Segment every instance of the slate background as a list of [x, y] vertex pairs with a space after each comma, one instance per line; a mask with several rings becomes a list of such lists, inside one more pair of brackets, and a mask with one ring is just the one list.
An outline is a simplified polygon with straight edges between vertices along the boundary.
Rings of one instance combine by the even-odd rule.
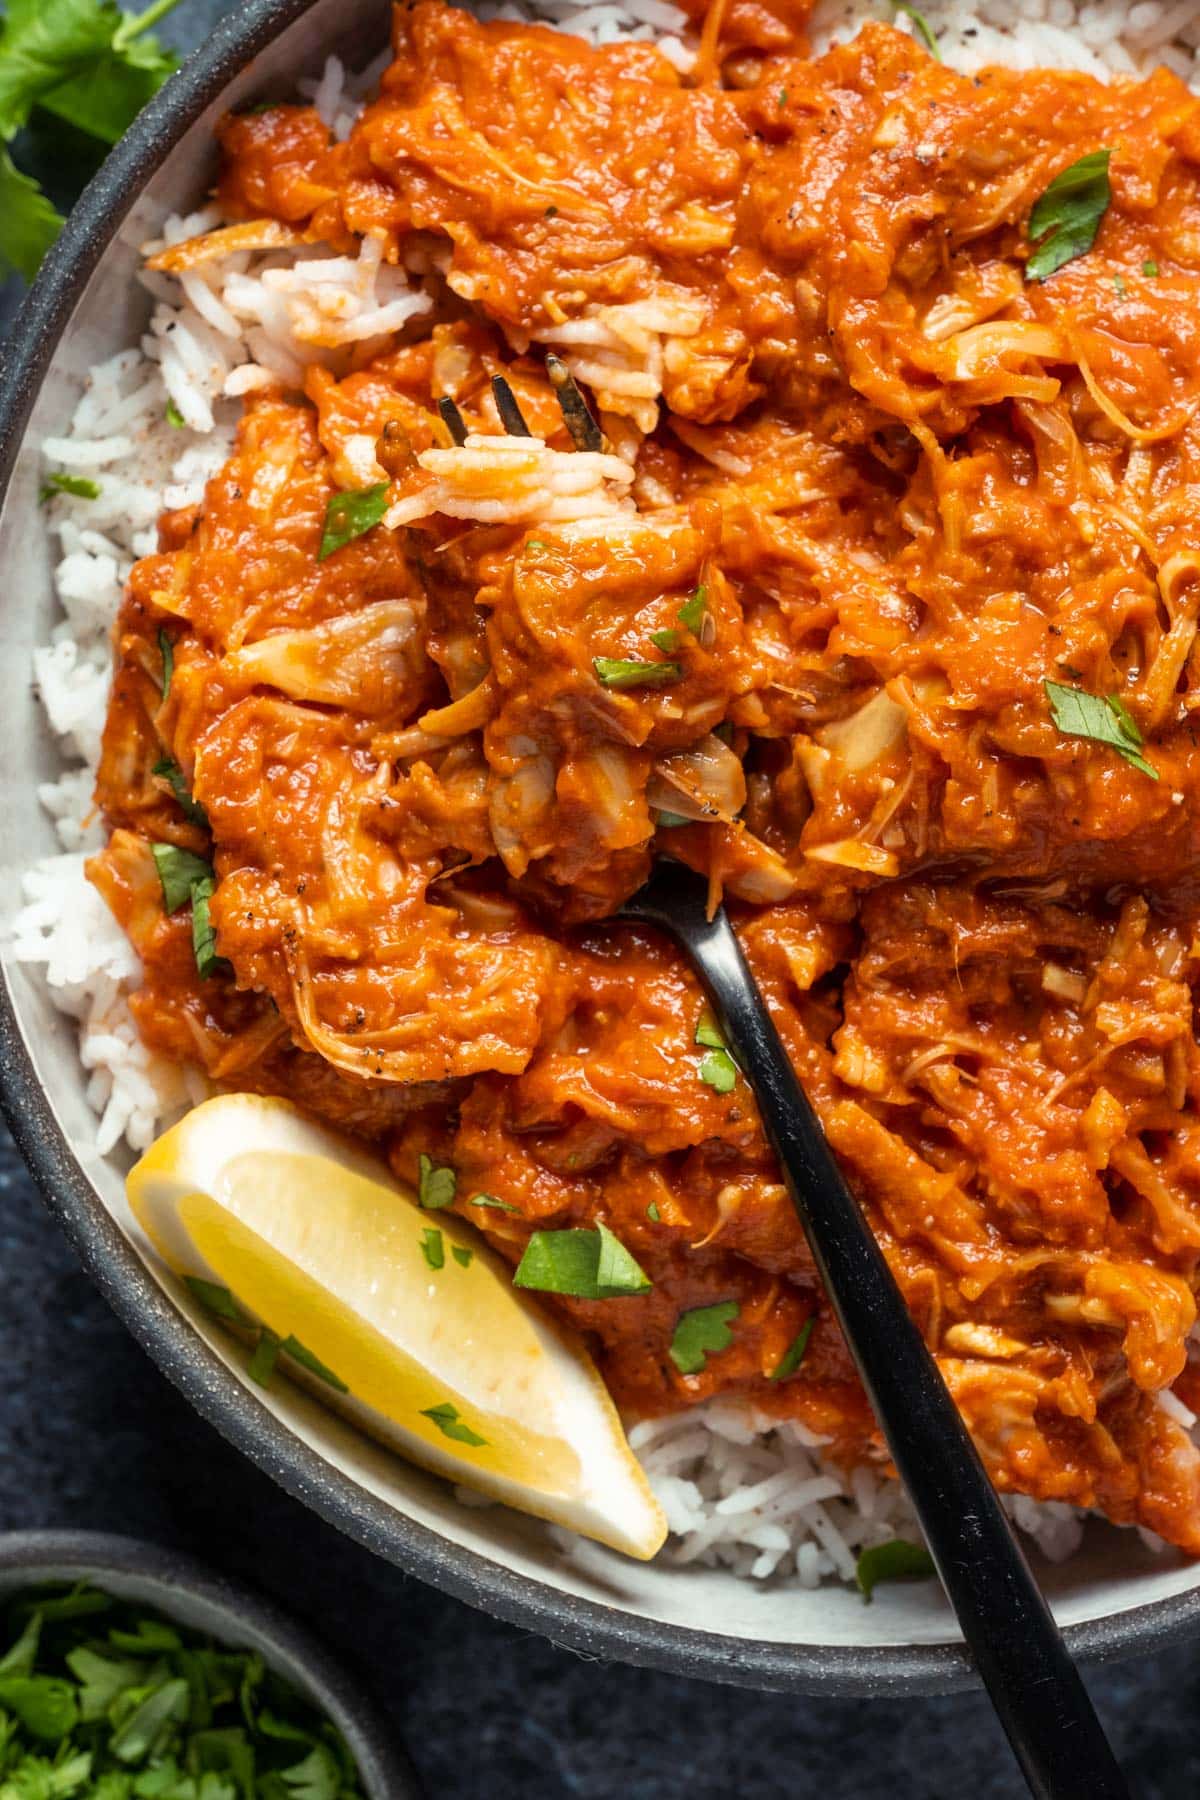
[[[71, 1527], [122, 1531], [173, 1544], [266, 1591], [317, 1630], [353, 1665], [404, 1736], [431, 1796], [442, 1800], [726, 1800], [1019, 1800], [1024, 1791], [981, 1695], [870, 1704], [761, 1696], [620, 1666], [593, 1664], [464, 1608], [368, 1555], [281, 1493], [186, 1407], [99, 1299], [42, 1209], [20, 1159], [0, 1126], [0, 1528]], [[1200, 1665], [1187, 1647], [1094, 1674], [1090, 1684], [1139, 1800], [1190, 1800], [1200, 1783]], [[17, 153], [67, 205], [86, 170], [86, 147], [57, 126], [18, 142]], [[159, 31], [183, 50], [239, 0], [184, 0]], [[0, 290], [0, 331], [10, 322], [20, 295], [12, 284]]]

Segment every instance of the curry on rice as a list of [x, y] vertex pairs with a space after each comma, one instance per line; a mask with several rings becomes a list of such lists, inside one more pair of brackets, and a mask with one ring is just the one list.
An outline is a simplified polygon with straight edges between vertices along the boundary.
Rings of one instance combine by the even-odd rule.
[[[668, 943], [610, 917], [664, 851], [703, 871], [730, 908], [789, 1050], [998, 1485], [1099, 1510], [1200, 1551], [1200, 1456], [1159, 1390], [1200, 1400], [1186, 1368], [1200, 1245], [1200, 1058], [1193, 1026], [1198, 937], [1200, 495], [1200, 104], [1171, 73], [1105, 86], [1085, 75], [994, 70], [967, 79], [884, 25], [815, 60], [805, 54], [803, 5], [717, 0], [687, 75], [646, 42], [608, 47], [423, 1], [396, 10], [393, 64], [344, 143], [304, 104], [226, 118], [218, 194], [234, 225], [160, 253], [154, 266], [182, 273], [231, 246], [372, 246], [424, 288], [426, 309], [395, 339], [343, 350], [334, 311], [303, 379], [250, 393], [235, 452], [198, 506], [169, 514], [127, 588], [97, 794], [112, 835], [90, 870], [145, 965], [134, 1013], [146, 1042], [228, 1086], [281, 1095], [379, 1144], [401, 1176], [453, 1169], [456, 1207], [514, 1264], [535, 1227], [606, 1224], [653, 1282], [629, 1298], [550, 1301], [588, 1335], [626, 1416], [656, 1415], [728, 1391], [828, 1436], [837, 1460], [879, 1462], [882, 1446], [740, 1073], [708, 1043], [700, 988]], [[165, 912], [154, 844], [212, 862], [206, 917]], [[681, 1313], [726, 1301], [732, 1342], [685, 1374], [669, 1353]], [[1076, 202], [1060, 267], [1036, 250], [1030, 215], [1058, 176]]]

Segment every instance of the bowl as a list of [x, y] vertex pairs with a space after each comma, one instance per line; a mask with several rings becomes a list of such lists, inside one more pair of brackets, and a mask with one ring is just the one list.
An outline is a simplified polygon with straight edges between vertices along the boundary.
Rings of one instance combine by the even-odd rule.
[[[973, 1679], [952, 1618], [933, 1583], [882, 1588], [868, 1607], [851, 1591], [755, 1588], [709, 1569], [634, 1564], [591, 1546], [572, 1556], [542, 1525], [499, 1507], [465, 1508], [446, 1485], [389, 1455], [287, 1383], [269, 1395], [249, 1385], [231, 1344], [161, 1276], [125, 1207], [121, 1157], [100, 1158], [71, 1027], [52, 1008], [33, 974], [4, 957], [0, 998], [0, 1079], [12, 1128], [52, 1210], [102, 1291], [147, 1351], [204, 1416], [291, 1493], [375, 1552], [463, 1600], [582, 1652], [758, 1688], [847, 1695], [949, 1691]], [[211, 126], [225, 108], [287, 93], [333, 49], [362, 66], [384, 42], [388, 10], [379, 0], [255, 0], [234, 10], [138, 120], [83, 195], [14, 328], [0, 382], [0, 558], [19, 574], [0, 608], [0, 768], [0, 926], [15, 912], [23, 866], [55, 847], [35, 791], [55, 767], [55, 752], [30, 690], [31, 650], [44, 640], [54, 612], [49, 550], [38, 508], [38, 442], [62, 425], [87, 367], [137, 338], [146, 303], [134, 280], [139, 248], [169, 212], [189, 210], [203, 193], [215, 165]], [[1135, 1534], [1096, 1525], [1070, 1566], [1040, 1569], [1073, 1651], [1085, 1657], [1144, 1653], [1200, 1623], [1200, 1567], [1169, 1551], [1154, 1555]]]
[[356, 1760], [366, 1800], [420, 1800], [420, 1788], [412, 1769], [372, 1704], [365, 1700], [352, 1679], [307, 1632], [262, 1599], [189, 1558], [159, 1546], [125, 1536], [73, 1531], [30, 1531], [0, 1535], [0, 1601], [23, 1590], [53, 1583], [86, 1581], [123, 1600], [145, 1605], [177, 1623], [208, 1634], [228, 1646], [256, 1650], [267, 1664], [337, 1725]]

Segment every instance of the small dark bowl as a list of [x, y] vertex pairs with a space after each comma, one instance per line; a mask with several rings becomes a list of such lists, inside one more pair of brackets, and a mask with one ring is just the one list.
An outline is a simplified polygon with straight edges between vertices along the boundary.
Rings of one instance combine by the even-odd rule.
[[20, 1591], [53, 1583], [85, 1580], [117, 1598], [143, 1604], [180, 1625], [204, 1632], [232, 1647], [254, 1650], [338, 1727], [356, 1760], [366, 1800], [420, 1800], [421, 1791], [413, 1770], [381, 1718], [350, 1677], [313, 1638], [272, 1605], [189, 1558], [149, 1543], [123, 1536], [70, 1531], [32, 1531], [0, 1535], [0, 1600]]
[[[932, 1583], [888, 1586], [868, 1608], [847, 1590], [756, 1590], [718, 1571], [631, 1563], [591, 1546], [568, 1558], [543, 1526], [501, 1508], [467, 1509], [446, 1486], [378, 1448], [284, 1382], [268, 1396], [248, 1384], [226, 1341], [157, 1270], [125, 1207], [120, 1157], [99, 1157], [73, 1032], [26, 969], [5, 958], [0, 993], [0, 1083], [11, 1126], [48, 1202], [98, 1286], [152, 1357], [204, 1416], [296, 1497], [378, 1554], [468, 1602], [587, 1654], [655, 1665], [676, 1673], [770, 1689], [849, 1695], [948, 1691], [973, 1679], [951, 1616]], [[88, 367], [138, 339], [147, 307], [136, 281], [139, 248], [169, 212], [190, 210], [204, 193], [214, 169], [213, 123], [222, 111], [266, 96], [285, 96], [334, 49], [360, 67], [382, 46], [388, 25], [385, 0], [251, 0], [231, 13], [134, 125], [75, 208], [14, 329], [0, 376], [0, 559], [8, 575], [0, 618], [0, 925], [17, 910], [21, 870], [56, 847], [36, 800], [37, 784], [56, 772], [56, 755], [30, 691], [31, 649], [46, 640], [55, 614], [48, 541], [38, 506], [40, 440], [63, 427]], [[1142, 1654], [1195, 1628], [1200, 1618], [1200, 1566], [1169, 1553], [1154, 1558], [1133, 1534], [1096, 1529], [1082, 1557], [1047, 1576], [1055, 1607], [1077, 1656]]]

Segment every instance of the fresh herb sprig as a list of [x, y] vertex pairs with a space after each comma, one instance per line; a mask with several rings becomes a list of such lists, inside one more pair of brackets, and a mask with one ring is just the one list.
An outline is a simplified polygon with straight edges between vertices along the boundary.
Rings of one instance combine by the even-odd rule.
[[1044, 684], [1055, 726], [1062, 734], [1089, 739], [1112, 749], [1134, 768], [1155, 781], [1159, 780], [1159, 772], [1143, 754], [1144, 741], [1139, 727], [1123, 701], [1117, 695], [1106, 697], [1093, 695], [1081, 689], [1046, 680]]
[[[158, 42], [149, 29], [172, 9], [178, 0], [156, 0], [140, 14], [125, 14], [110, 0], [7, 0], [0, 37], [0, 140], [5, 147], [39, 110], [95, 140], [98, 148], [114, 144], [177, 66], [177, 57]], [[0, 146], [0, 276], [15, 272], [31, 281], [64, 221], [35, 181], [16, 167], [7, 149]]]
[[0, 1660], [0, 1794], [18, 1800], [254, 1800], [363, 1800], [351, 1752], [334, 1726], [253, 1652], [231, 1648], [83, 1583], [17, 1596], [4, 1610], [6, 1652]]
[[1042, 282], [1066, 264], [1091, 250], [1111, 199], [1109, 168], [1112, 151], [1103, 148], [1080, 159], [1057, 175], [1032, 208], [1028, 225], [1028, 239], [1034, 247], [1025, 265], [1026, 280]]

